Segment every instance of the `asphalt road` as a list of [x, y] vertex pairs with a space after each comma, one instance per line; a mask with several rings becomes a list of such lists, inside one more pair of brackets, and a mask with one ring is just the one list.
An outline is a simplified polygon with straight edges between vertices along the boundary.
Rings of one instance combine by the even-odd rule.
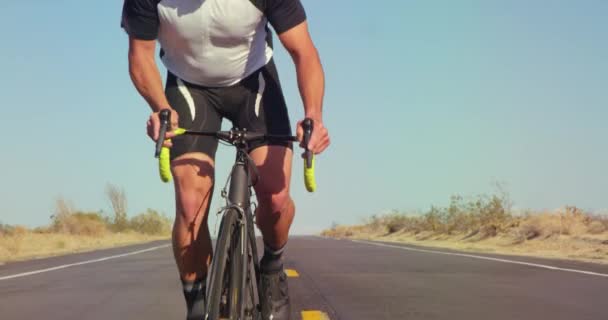
[[[480, 256], [460, 255], [456, 252], [407, 246], [377, 244], [310, 237], [292, 237], [289, 243], [286, 260], [286, 266], [299, 274], [289, 279], [293, 308], [293, 319], [306, 319], [319, 319], [316, 312], [322, 312], [332, 319], [352, 320], [389, 319], [493, 319], [608, 319], [608, 266], [564, 261], [484, 255]], [[0, 266], [0, 319], [95, 320], [122, 319], [184, 319], [184, 303], [170, 248], [165, 241], [143, 245], [9, 264]]]

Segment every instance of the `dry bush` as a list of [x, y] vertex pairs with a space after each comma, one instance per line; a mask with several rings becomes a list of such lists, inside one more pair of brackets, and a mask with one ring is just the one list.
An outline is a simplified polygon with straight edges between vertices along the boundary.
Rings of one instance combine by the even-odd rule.
[[530, 215], [522, 222], [519, 228], [522, 235], [528, 240], [539, 238], [546, 238], [550, 237], [554, 235], [560, 234], [562, 228], [559, 216], [554, 215], [549, 213], [544, 213], [542, 214]]
[[355, 233], [349, 228], [351, 227], [343, 226], [335, 226], [334, 228], [325, 230], [321, 232], [322, 237], [323, 236], [335, 238], [342, 238], [351, 236]]
[[152, 209], [147, 209], [146, 213], [140, 214], [130, 219], [129, 224], [128, 222], [129, 229], [145, 234], [152, 235], [160, 235], [169, 234], [171, 231], [171, 220], [165, 216]]
[[434, 234], [444, 234], [463, 233], [471, 235], [477, 235], [481, 238], [493, 237], [509, 229], [513, 224], [513, 218], [510, 213], [510, 201], [504, 192], [498, 195], [486, 196], [481, 195], [467, 200], [460, 196], [452, 196], [449, 206], [445, 208], [434, 206], [427, 212], [415, 215], [404, 213], [400, 213], [395, 210], [385, 215], [374, 215], [365, 221], [365, 226], [371, 231], [391, 234], [400, 231], [410, 232], [416, 234], [423, 232], [430, 232]]
[[7, 236], [11, 235], [14, 229], [14, 227], [10, 225], [6, 224], [4, 224], [0, 223], [0, 236]]
[[386, 228], [386, 232], [389, 234], [395, 233], [402, 230], [411, 225], [409, 219], [406, 215], [397, 213], [398, 212], [393, 212], [392, 214], [385, 216], [383, 220], [383, 224]]
[[510, 212], [511, 203], [507, 194], [503, 191], [497, 195], [490, 195], [492, 196], [480, 195], [466, 200], [460, 196], [452, 196], [449, 207], [444, 210], [443, 219], [443, 229], [447, 234], [458, 233], [464, 233], [468, 234], [467, 238], [476, 235], [482, 238], [493, 237], [508, 230], [513, 223], [513, 217]]
[[539, 214], [530, 214], [524, 217], [519, 224], [520, 233], [527, 239], [538, 238], [547, 238], [558, 235], [565, 235], [578, 236], [586, 234], [589, 228], [588, 225], [591, 221], [589, 215], [580, 210], [575, 207], [566, 207], [555, 212], [546, 212]]
[[608, 215], [606, 214], [597, 213], [593, 214], [588, 214], [589, 218], [589, 222], [587, 226], [587, 232], [594, 235], [601, 234], [607, 231], [608, 231]]
[[364, 223], [367, 227], [373, 231], [378, 231], [382, 230], [383, 233], [385, 228], [385, 227], [382, 216], [377, 215], [372, 215], [370, 218], [366, 219]]
[[539, 219], [529, 219], [520, 225], [518, 232], [518, 236], [525, 240], [531, 240], [539, 237], [543, 234], [543, 230]]
[[76, 212], [71, 214], [62, 214], [53, 216], [53, 221], [50, 230], [57, 233], [63, 233], [76, 235], [101, 236], [107, 232], [107, 222], [101, 214], [97, 212]]
[[13, 225], [0, 224], [0, 236], [11, 237], [15, 237], [22, 236], [28, 233], [29, 231], [30, 230], [26, 227], [21, 225], [11, 226]]
[[489, 224], [481, 227], [479, 233], [480, 236], [478, 240], [481, 240], [497, 236], [498, 234], [498, 229], [497, 225], [493, 224]]
[[438, 232], [444, 229], [444, 211], [440, 208], [432, 206], [430, 210], [424, 214], [420, 222], [420, 226], [423, 231], [427, 231]]
[[25, 235], [29, 232], [27, 228], [23, 226], [13, 226], [4, 224], [0, 224], [0, 252], [4, 251], [11, 255], [15, 255], [21, 252], [24, 243], [24, 239]]
[[591, 234], [600, 234], [606, 231], [606, 226], [601, 222], [603, 221], [599, 221], [595, 220], [597, 221], [593, 221], [588, 225], [587, 230], [587, 232]]
[[560, 234], [576, 236], [579, 236], [587, 233], [587, 225], [591, 222], [591, 218], [589, 214], [578, 208], [573, 206], [567, 206], [559, 210], [551, 216], [555, 220], [559, 219], [560, 229]]
[[51, 232], [52, 232], [51, 227], [49, 226], [39, 226], [41, 227], [37, 227], [32, 230], [33, 233], [42, 234], [47, 234]]
[[11, 255], [16, 255], [20, 253], [24, 244], [23, 236], [5, 236], [1, 238], [0, 239], [0, 249], [4, 249], [5, 250]]
[[21, 225], [16, 225], [18, 226], [15, 226], [12, 232], [13, 235], [16, 236], [22, 236], [28, 233], [29, 231], [30, 230], [26, 227]]
[[127, 198], [124, 189], [109, 183], [106, 187], [106, 195], [111, 205], [114, 212], [114, 219], [112, 227], [113, 231], [119, 231], [117, 232], [125, 231], [129, 226], [129, 222], [127, 218]]
[[360, 232], [370, 233], [391, 234], [398, 232], [408, 232], [426, 239], [431, 236], [460, 234], [465, 236], [460, 239], [470, 241], [477, 241], [502, 235], [508, 236], [514, 244], [538, 238], [545, 239], [561, 235], [567, 235], [576, 237], [588, 234], [601, 234], [608, 231], [608, 215], [593, 215], [574, 206], [568, 206], [553, 212], [543, 212], [521, 211], [514, 214], [512, 210], [512, 202], [509, 196], [502, 187], [498, 186], [498, 192], [492, 195], [480, 195], [466, 199], [457, 195], [451, 197], [449, 207], [438, 207], [434, 206], [428, 211], [422, 214], [414, 214], [400, 213], [396, 211], [383, 215], [374, 215], [365, 221], [363, 226], [341, 227], [335, 226], [323, 234], [328, 236], [335, 235], [345, 236], [347, 229], [349, 234]]

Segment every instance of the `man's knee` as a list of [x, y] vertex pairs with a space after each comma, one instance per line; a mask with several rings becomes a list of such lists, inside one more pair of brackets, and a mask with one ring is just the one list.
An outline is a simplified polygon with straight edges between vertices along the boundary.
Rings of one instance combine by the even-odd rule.
[[213, 161], [204, 155], [185, 155], [188, 157], [178, 158], [172, 162], [172, 167], [176, 196], [176, 201], [177, 215], [189, 223], [195, 222], [199, 218], [204, 218], [213, 189], [214, 175]]
[[252, 151], [251, 155], [258, 167], [260, 178], [255, 188], [261, 210], [270, 213], [278, 213], [284, 210], [288, 206], [293, 204], [289, 192], [289, 187], [291, 172], [292, 151], [287, 147], [270, 145], [261, 147]]
[[208, 200], [211, 195], [211, 188], [192, 188], [194, 189], [181, 190], [176, 196], [178, 199], [177, 209], [177, 213], [181, 218], [190, 223], [194, 222], [200, 215], [204, 215], [208, 204]]
[[289, 192], [286, 188], [278, 192], [267, 194], [259, 194], [258, 201], [259, 201], [260, 209], [264, 211], [264, 213], [271, 214], [279, 214], [287, 208], [294, 205]]

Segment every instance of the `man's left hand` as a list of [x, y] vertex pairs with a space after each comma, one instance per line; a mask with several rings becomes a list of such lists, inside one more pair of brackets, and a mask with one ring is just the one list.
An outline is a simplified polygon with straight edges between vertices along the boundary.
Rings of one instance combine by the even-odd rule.
[[[308, 150], [312, 151], [315, 154], [319, 154], [323, 152], [330, 144], [330, 139], [328, 131], [321, 120], [317, 120], [313, 119], [313, 128], [311, 137], [308, 146]], [[303, 141], [303, 130], [302, 125], [303, 119], [297, 123], [297, 137], [301, 147], [304, 148]]]

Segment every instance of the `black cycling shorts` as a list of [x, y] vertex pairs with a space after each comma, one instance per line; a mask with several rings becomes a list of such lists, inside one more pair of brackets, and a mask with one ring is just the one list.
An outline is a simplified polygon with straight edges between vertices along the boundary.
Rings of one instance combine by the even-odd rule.
[[[292, 135], [291, 127], [285, 100], [280, 85], [275, 65], [272, 60], [268, 64], [234, 85], [226, 87], [207, 87], [190, 83], [180, 79], [168, 71], [165, 93], [170, 105], [179, 114], [179, 127], [190, 130], [203, 131], [217, 131], [221, 129], [222, 118], [228, 118], [232, 123], [234, 128], [246, 129], [252, 131], [280, 135]], [[183, 135], [173, 138], [173, 146], [171, 150], [171, 160], [187, 153], [196, 152], [205, 153], [214, 160], [218, 142], [215, 138], [210, 137]], [[292, 144], [288, 142], [261, 142], [248, 146], [250, 151], [262, 145], [281, 145], [292, 149]]]

